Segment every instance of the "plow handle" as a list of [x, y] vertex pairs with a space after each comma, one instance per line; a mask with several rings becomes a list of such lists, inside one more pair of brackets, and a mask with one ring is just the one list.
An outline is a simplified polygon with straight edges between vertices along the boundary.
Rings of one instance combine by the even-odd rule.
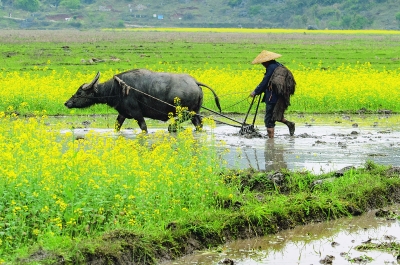
[[249, 107], [248, 111], [242, 124], [242, 129], [243, 127], [246, 123], [247, 118], [249, 114], [255, 99], [255, 97], [252, 97], [252, 101]]
[[254, 126], [256, 118], [258, 111], [259, 105], [261, 100], [261, 96], [259, 96], [259, 97], [256, 109], [253, 120], [253, 124], [252, 122], [253, 126]]

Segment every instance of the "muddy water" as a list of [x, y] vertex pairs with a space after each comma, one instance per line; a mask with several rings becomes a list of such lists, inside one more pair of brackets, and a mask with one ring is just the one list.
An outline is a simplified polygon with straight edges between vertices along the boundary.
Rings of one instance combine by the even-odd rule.
[[[237, 265], [282, 264], [392, 264], [398, 264], [397, 257], [398, 253], [387, 253], [380, 251], [358, 251], [354, 248], [369, 240], [373, 243], [392, 242], [400, 243], [400, 223], [399, 219], [389, 220], [375, 217], [375, 211], [372, 211], [360, 217], [346, 218], [333, 221], [297, 227], [294, 229], [281, 232], [277, 234], [248, 240], [239, 240], [225, 245], [217, 249], [213, 249], [208, 251], [202, 251], [168, 263], [163, 263], [163, 265], [201, 264], [205, 265], [218, 264], [229, 264], [221, 261], [232, 260]], [[327, 256], [331, 256], [332, 263], [322, 263]], [[400, 205], [391, 208], [395, 211], [398, 210]]]
[[[346, 166], [359, 166], [364, 165], [366, 161], [370, 160], [379, 164], [400, 166], [400, 130], [390, 128], [368, 127], [360, 127], [356, 128], [339, 125], [316, 125], [312, 126], [300, 125], [296, 126], [296, 133], [294, 137], [290, 137], [287, 128], [283, 125], [275, 127], [275, 139], [240, 137], [236, 135], [238, 129], [227, 126], [219, 126], [213, 131], [217, 139], [225, 142], [230, 152], [224, 156], [230, 167], [246, 168], [251, 167], [258, 170], [276, 170], [282, 168], [286, 168], [290, 170], [307, 170], [317, 174], [337, 170]], [[260, 129], [261, 135], [266, 135], [266, 130]]]

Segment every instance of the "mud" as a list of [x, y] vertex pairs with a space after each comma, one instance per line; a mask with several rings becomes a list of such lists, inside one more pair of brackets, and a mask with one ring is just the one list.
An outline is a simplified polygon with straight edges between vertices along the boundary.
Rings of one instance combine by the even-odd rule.
[[[400, 264], [398, 247], [400, 242], [400, 221], [398, 217], [399, 204], [383, 211], [394, 213], [396, 215], [379, 215], [383, 210], [371, 211], [359, 217], [348, 218], [297, 227], [293, 229], [280, 232], [276, 234], [263, 237], [245, 240], [239, 240], [208, 251], [201, 251], [174, 261], [162, 263], [164, 265], [203, 264], [203, 265], [220, 264], [252, 265], [263, 264], [388, 264]], [[376, 249], [373, 244], [383, 245], [387, 248]], [[391, 245], [396, 246], [395, 248], [386, 247]]]

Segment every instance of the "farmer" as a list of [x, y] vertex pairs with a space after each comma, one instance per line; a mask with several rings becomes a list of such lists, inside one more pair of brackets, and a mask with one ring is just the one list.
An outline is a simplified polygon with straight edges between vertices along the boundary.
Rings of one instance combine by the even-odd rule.
[[274, 138], [274, 134], [275, 122], [278, 121], [288, 125], [290, 136], [293, 136], [295, 131], [295, 123], [289, 121], [284, 118], [284, 113], [290, 104], [290, 96], [294, 94], [296, 83], [292, 74], [287, 68], [275, 60], [282, 55], [264, 50], [253, 60], [252, 64], [262, 64], [266, 69], [263, 80], [261, 82], [250, 95], [252, 97], [264, 93], [263, 101], [266, 103], [266, 111], [264, 120], [267, 132], [269, 138]]

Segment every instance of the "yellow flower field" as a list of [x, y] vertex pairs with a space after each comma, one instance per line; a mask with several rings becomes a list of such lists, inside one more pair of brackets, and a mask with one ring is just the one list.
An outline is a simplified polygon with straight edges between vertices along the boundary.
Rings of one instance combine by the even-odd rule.
[[194, 138], [191, 129], [179, 132], [176, 136], [161, 131], [153, 135], [141, 136], [134, 140], [112, 135], [101, 135], [91, 132], [83, 139], [76, 140], [72, 131], [60, 135], [60, 129], [63, 125], [46, 126], [46, 117], [25, 119], [19, 119], [14, 114], [8, 115], [0, 111], [0, 188], [2, 195], [0, 199], [0, 257], [36, 242], [44, 243], [56, 236], [70, 240], [120, 228], [145, 231], [154, 225], [159, 229], [181, 215], [204, 210], [212, 198], [207, 194], [212, 194], [218, 186], [219, 194], [225, 190], [220, 185], [222, 180], [219, 174], [221, 165], [214, 149], [208, 148], [201, 137]]
[[[289, 108], [289, 112], [326, 113], [334, 113], [340, 111], [354, 112], [363, 109], [375, 112], [381, 109], [385, 109], [400, 112], [398, 101], [400, 97], [400, 69], [379, 71], [372, 68], [370, 64], [365, 64], [347, 65], [343, 64], [333, 69], [329, 68], [316, 67], [312, 68], [300, 65], [293, 73], [297, 83], [296, 93], [292, 99], [292, 104]], [[0, 104], [0, 111], [7, 113], [33, 114], [45, 112], [49, 115], [82, 113], [81, 110], [69, 110], [62, 105], [77, 89], [81, 84], [91, 81], [96, 72], [86, 74], [78, 73], [73, 75], [68, 71], [50, 71], [45, 68], [32, 73], [27, 72], [23, 73], [14, 72], [0, 75], [0, 96], [2, 100]], [[262, 67], [246, 70], [234, 70], [229, 67], [223, 68], [204, 67], [203, 69], [191, 70], [170, 66], [165, 71], [187, 73], [214, 88], [220, 98], [223, 112], [243, 112], [247, 110], [248, 102], [247, 98], [249, 94], [261, 80], [263, 75]], [[101, 81], [106, 81], [118, 72], [111, 69], [101, 73]], [[105, 106], [96, 106], [84, 112], [97, 114], [106, 113]], [[205, 90], [205, 106], [214, 106], [213, 97], [208, 90]], [[151, 69], [157, 71], [161, 69]]]

